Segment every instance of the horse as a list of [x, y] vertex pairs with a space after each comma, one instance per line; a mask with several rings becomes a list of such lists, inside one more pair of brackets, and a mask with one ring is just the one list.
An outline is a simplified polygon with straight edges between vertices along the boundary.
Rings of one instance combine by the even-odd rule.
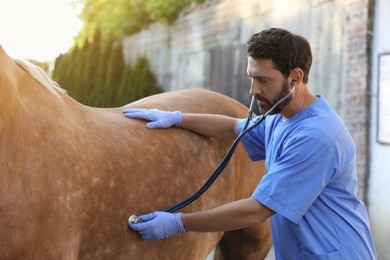
[[[246, 117], [246, 107], [238, 102], [221, 94], [200, 88], [172, 91], [148, 97], [120, 107], [98, 108], [84, 105], [69, 96], [64, 89], [54, 83], [46, 73], [32, 63], [10, 58], [0, 46], [0, 224], [0, 259], [204, 259], [216, 246], [219, 259], [264, 259], [271, 246], [270, 221], [244, 229], [226, 232], [201, 233], [191, 232], [176, 235], [162, 241], [145, 241], [135, 232], [128, 229], [127, 221], [130, 214], [142, 214], [164, 209], [193, 194], [200, 188], [228, 150], [232, 142], [212, 139], [180, 128], [150, 130], [145, 127], [145, 122], [123, 117], [122, 109], [129, 107], [139, 107], [199, 113], [214, 113], [237, 117]], [[205, 210], [238, 199], [249, 197], [264, 173], [264, 162], [252, 163], [240, 143], [227, 167], [219, 178], [199, 199], [182, 209], [181, 213]]]

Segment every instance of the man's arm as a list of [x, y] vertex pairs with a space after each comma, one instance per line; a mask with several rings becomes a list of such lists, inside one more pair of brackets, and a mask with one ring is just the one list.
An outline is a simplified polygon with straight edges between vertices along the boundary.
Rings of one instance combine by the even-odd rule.
[[181, 127], [205, 136], [221, 139], [233, 139], [237, 137], [236, 128], [238, 119], [222, 115], [206, 114], [187, 114], [176, 111], [172, 112], [155, 109], [128, 108], [123, 110], [124, 115], [129, 118], [148, 120], [146, 127], [151, 129], [158, 128]]
[[264, 221], [275, 213], [274, 211], [266, 207], [254, 199], [252, 198], [247, 198], [222, 205], [216, 208], [201, 212], [182, 214], [182, 220], [184, 228], [187, 232], [190, 231], [204, 232], [225, 231], [240, 229], [264, 222]]
[[140, 222], [134, 223], [130, 221], [129, 227], [134, 230], [139, 232], [144, 239], [151, 240], [159, 240], [167, 238], [179, 232], [181, 233], [190, 231], [203, 232], [228, 231], [247, 227], [264, 222], [268, 218], [274, 214], [275, 212], [253, 199], [254, 198], [249, 198], [225, 204], [216, 208], [200, 212], [184, 214], [182, 213], [154, 212], [137, 217]]
[[233, 139], [237, 137], [236, 128], [237, 123], [238, 119], [226, 116], [221, 115], [205, 114], [182, 114], [182, 122], [181, 127], [186, 129], [208, 137], [216, 138], [221, 139]]

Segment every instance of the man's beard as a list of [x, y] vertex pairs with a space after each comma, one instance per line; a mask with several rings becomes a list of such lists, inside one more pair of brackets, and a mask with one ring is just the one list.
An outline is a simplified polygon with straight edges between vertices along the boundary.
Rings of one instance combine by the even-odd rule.
[[[264, 114], [268, 112], [275, 104], [288, 95], [291, 90], [287, 81], [288, 80], [284, 80], [283, 86], [281, 90], [275, 98], [271, 100], [271, 101], [260, 96], [256, 96], [256, 100], [261, 101], [261, 107], [258, 102], [260, 114]], [[269, 114], [269, 115], [273, 115], [278, 113], [282, 111], [290, 102], [292, 100], [292, 96], [289, 96], [275, 108]]]

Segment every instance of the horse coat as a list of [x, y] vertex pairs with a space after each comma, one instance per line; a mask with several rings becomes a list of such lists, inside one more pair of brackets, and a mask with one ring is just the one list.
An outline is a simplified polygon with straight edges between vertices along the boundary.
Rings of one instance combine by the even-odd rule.
[[[203, 259], [219, 244], [221, 249], [217, 255], [226, 259], [261, 259], [265, 257], [271, 245], [269, 222], [241, 230], [227, 232], [179, 234], [162, 241], [145, 241], [135, 232], [128, 229], [127, 220], [130, 214], [142, 214], [166, 208], [191, 195], [201, 187], [226, 153], [232, 141], [218, 141], [178, 128], [152, 130], [146, 129], [144, 121], [125, 118], [122, 113], [123, 107], [141, 107], [188, 112], [224, 114], [237, 117], [246, 117], [246, 107], [225, 96], [207, 90], [195, 89], [170, 92], [149, 97], [122, 107], [114, 108], [95, 108], [80, 104], [51, 82], [47, 75], [31, 64], [9, 58], [0, 46], [0, 259]], [[181, 212], [191, 212], [205, 210], [234, 200], [249, 197], [264, 173], [263, 163], [252, 163], [240, 144], [227, 168], [209, 190], [192, 204], [184, 208]]]

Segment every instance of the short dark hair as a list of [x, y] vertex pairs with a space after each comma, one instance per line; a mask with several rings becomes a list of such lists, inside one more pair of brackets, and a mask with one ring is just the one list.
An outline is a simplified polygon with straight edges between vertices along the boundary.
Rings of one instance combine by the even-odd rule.
[[247, 41], [247, 55], [254, 59], [267, 58], [273, 60], [274, 68], [280, 71], [286, 79], [290, 75], [291, 71], [297, 67], [302, 69], [304, 73], [303, 83], [307, 83], [310, 69], [312, 62], [312, 55], [310, 45], [304, 37], [292, 33], [286, 30], [278, 28], [270, 28], [255, 34]]

